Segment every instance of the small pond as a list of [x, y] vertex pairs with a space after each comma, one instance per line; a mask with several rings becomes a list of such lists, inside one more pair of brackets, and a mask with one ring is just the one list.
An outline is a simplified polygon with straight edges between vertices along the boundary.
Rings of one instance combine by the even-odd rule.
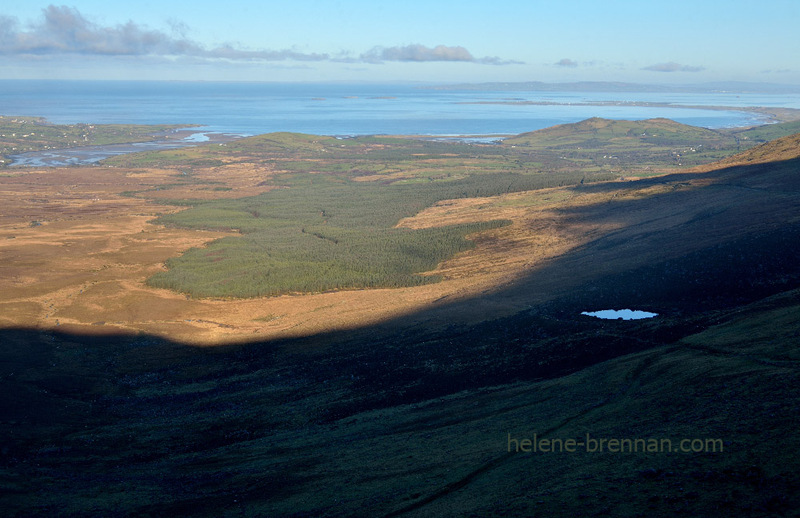
[[610, 309], [604, 310], [590, 312], [583, 312], [580, 314], [603, 319], [617, 319], [630, 320], [651, 318], [656, 316], [659, 314], [650, 312], [637, 310], [625, 309], [618, 310]]

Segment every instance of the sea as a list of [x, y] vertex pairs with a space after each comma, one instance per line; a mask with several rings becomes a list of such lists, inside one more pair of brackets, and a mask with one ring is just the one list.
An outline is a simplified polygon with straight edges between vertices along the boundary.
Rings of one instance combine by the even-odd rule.
[[[379, 134], [402, 135], [472, 136], [510, 135], [595, 117], [636, 120], [663, 117], [687, 124], [709, 128], [749, 126], [766, 122], [763, 116], [738, 109], [753, 106], [800, 108], [800, 94], [730, 93], [578, 92], [543, 92], [437, 89], [415, 84], [272, 83], [132, 81], [86, 81], [0, 80], [0, 115], [39, 116], [58, 124], [88, 123], [93, 124], [193, 124], [208, 132], [249, 135], [280, 131], [340, 136]], [[698, 106], [726, 106], [732, 109], [705, 109]], [[658, 103], [658, 106], [636, 106], [629, 103]]]

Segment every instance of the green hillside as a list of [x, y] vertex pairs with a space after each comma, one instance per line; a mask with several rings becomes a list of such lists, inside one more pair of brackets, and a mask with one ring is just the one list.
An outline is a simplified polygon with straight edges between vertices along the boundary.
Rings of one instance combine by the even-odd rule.
[[518, 135], [504, 140], [502, 145], [515, 147], [520, 151], [547, 157], [548, 161], [560, 161], [589, 168], [609, 168], [620, 172], [644, 173], [648, 170], [662, 170], [667, 167], [690, 166], [706, 163], [731, 155], [739, 149], [736, 138], [726, 133], [682, 124], [666, 119], [653, 119], [637, 121], [613, 120], [593, 118], [581, 122], [556, 126]]

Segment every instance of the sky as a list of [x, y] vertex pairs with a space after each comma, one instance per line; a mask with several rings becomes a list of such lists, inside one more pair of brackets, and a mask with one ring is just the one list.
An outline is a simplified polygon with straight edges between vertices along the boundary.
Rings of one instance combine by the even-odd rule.
[[799, 0], [667, 0], [506, 0], [501, 2], [414, 0], [393, 1], [329, 0], [143, 1], [75, 0], [67, 4], [38, 4], [33, 0], [5, 1], [0, 6], [0, 79], [82, 79], [324, 82], [329, 81], [455, 83], [538, 81], [548, 82], [611, 81], [657, 84], [692, 84], [721, 81], [738, 81], [800, 84], [800, 38], [796, 37], [800, 16]]

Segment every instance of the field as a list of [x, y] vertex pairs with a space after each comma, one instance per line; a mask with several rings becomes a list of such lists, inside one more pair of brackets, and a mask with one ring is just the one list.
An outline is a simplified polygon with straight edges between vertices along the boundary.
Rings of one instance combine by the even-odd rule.
[[[342, 139], [292, 134], [274, 134], [191, 148], [116, 157], [98, 166], [43, 169], [6, 168], [0, 178], [0, 382], [4, 389], [0, 427], [6, 438], [0, 458], [0, 499], [11, 515], [163, 514], [307, 516], [540, 515], [788, 515], [800, 505], [796, 435], [800, 277], [797, 255], [800, 238], [800, 137], [791, 123], [733, 133], [710, 132], [665, 121], [592, 121], [521, 135], [500, 144], [468, 144], [385, 137]], [[536, 434], [539, 439], [631, 438], [710, 441], [722, 450], [675, 453], [526, 453], [513, 445]], [[660, 316], [643, 321], [602, 321], [580, 313], [609, 307], [651, 310]]]

